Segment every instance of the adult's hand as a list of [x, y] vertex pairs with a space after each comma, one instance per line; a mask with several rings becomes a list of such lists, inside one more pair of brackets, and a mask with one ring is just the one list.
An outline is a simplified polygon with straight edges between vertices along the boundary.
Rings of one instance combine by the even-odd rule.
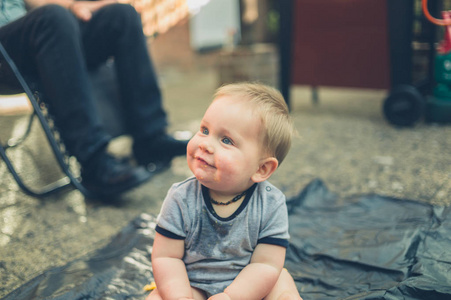
[[117, 0], [100, 0], [96, 1], [75, 1], [71, 3], [68, 7], [69, 10], [79, 19], [86, 22], [90, 20], [92, 16], [93, 13], [103, 7], [110, 4], [117, 3]]

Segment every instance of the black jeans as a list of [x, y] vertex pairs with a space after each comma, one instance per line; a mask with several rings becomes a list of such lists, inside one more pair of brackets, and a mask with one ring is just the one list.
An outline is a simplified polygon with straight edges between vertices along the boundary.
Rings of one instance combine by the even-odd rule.
[[121, 106], [127, 131], [135, 139], [146, 138], [163, 131], [167, 125], [167, 118], [161, 102], [161, 94], [155, 72], [150, 58], [142, 28], [140, 17], [132, 6], [123, 4], [111, 4], [97, 11], [89, 22], [82, 22], [76, 19], [72, 13], [59, 5], [48, 5], [31, 10], [27, 15], [0, 28], [0, 40], [24, 77], [37, 82], [45, 97], [67, 149], [82, 163], [87, 161], [95, 152], [107, 144], [111, 138], [102, 126], [94, 104], [93, 89], [87, 72], [105, 63], [108, 58], [113, 57], [115, 62], [121, 101]]

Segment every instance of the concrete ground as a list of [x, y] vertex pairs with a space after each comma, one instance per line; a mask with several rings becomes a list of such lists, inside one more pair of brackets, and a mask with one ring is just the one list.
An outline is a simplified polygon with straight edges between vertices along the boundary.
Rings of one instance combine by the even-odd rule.
[[[305, 87], [292, 87], [292, 114], [298, 133], [288, 157], [271, 179], [272, 183], [280, 187], [289, 198], [297, 194], [314, 178], [321, 178], [330, 189], [344, 198], [349, 195], [373, 193], [441, 205], [451, 205], [451, 126], [420, 123], [413, 128], [399, 129], [388, 125], [381, 112], [382, 102], [387, 92], [379, 90], [362, 90], [335, 88], [319, 88], [319, 105], [312, 104], [310, 89]], [[76, 190], [67, 190], [45, 198], [39, 199], [25, 195], [19, 188], [6, 168], [4, 162], [0, 160], [0, 298], [50, 268], [62, 265], [102, 247], [125, 225], [142, 212], [157, 214], [164, 196], [172, 183], [182, 180], [190, 175], [184, 158], [176, 158], [170, 169], [160, 174], [147, 183], [127, 193], [121, 203], [102, 203], [86, 199]], [[197, 131], [199, 122], [218, 83], [216, 70], [211, 63], [205, 63], [193, 68], [164, 65], [157, 66], [171, 125], [169, 131]], [[19, 148], [10, 151], [11, 156], [23, 174], [34, 184], [39, 184], [60, 176], [48, 147], [42, 143], [42, 132], [35, 125], [30, 138]], [[26, 119], [25, 115], [13, 116], [0, 116], [0, 139], [3, 143], [7, 135], [18, 132]], [[116, 140], [110, 148], [119, 155], [128, 154], [131, 142], [126, 136]]]

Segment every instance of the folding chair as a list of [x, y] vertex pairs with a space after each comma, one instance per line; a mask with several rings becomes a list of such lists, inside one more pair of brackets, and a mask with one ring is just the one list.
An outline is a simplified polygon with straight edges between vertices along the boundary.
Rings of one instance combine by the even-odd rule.
[[[68, 186], [72, 186], [80, 191], [85, 197], [92, 198], [94, 195], [84, 188], [79, 179], [71, 170], [69, 163], [69, 157], [64, 149], [64, 145], [58, 137], [59, 135], [54, 127], [50, 125], [50, 117], [47, 112], [45, 105], [39, 98], [39, 93], [33, 93], [23, 77], [18, 70], [16, 66], [1, 43], [0, 44], [0, 51], [4, 60], [11, 69], [23, 90], [26, 94], [32, 106], [33, 112], [30, 117], [26, 131], [21, 137], [10, 139], [4, 145], [0, 140], [0, 156], [4, 161], [8, 169], [21, 189], [27, 194], [32, 196], [39, 197], [45, 196], [60, 190]], [[32, 188], [26, 184], [17, 171], [7, 154], [7, 150], [15, 147], [22, 143], [28, 136], [35, 118], [37, 118], [43, 130], [53, 152], [56, 160], [65, 176], [54, 182], [38, 189]], [[8, 94], [15, 91], [2, 89]]]

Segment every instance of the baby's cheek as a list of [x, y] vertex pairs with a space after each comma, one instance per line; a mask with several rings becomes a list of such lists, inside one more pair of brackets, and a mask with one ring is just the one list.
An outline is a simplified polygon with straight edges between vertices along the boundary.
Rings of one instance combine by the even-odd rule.
[[217, 164], [217, 168], [219, 172], [218, 172], [220, 176], [233, 176], [239, 172], [239, 164], [236, 160], [230, 159], [221, 159]]
[[190, 140], [188, 143], [187, 148], [187, 154], [189, 155], [193, 155], [194, 152], [196, 148], [197, 148], [194, 140]]

